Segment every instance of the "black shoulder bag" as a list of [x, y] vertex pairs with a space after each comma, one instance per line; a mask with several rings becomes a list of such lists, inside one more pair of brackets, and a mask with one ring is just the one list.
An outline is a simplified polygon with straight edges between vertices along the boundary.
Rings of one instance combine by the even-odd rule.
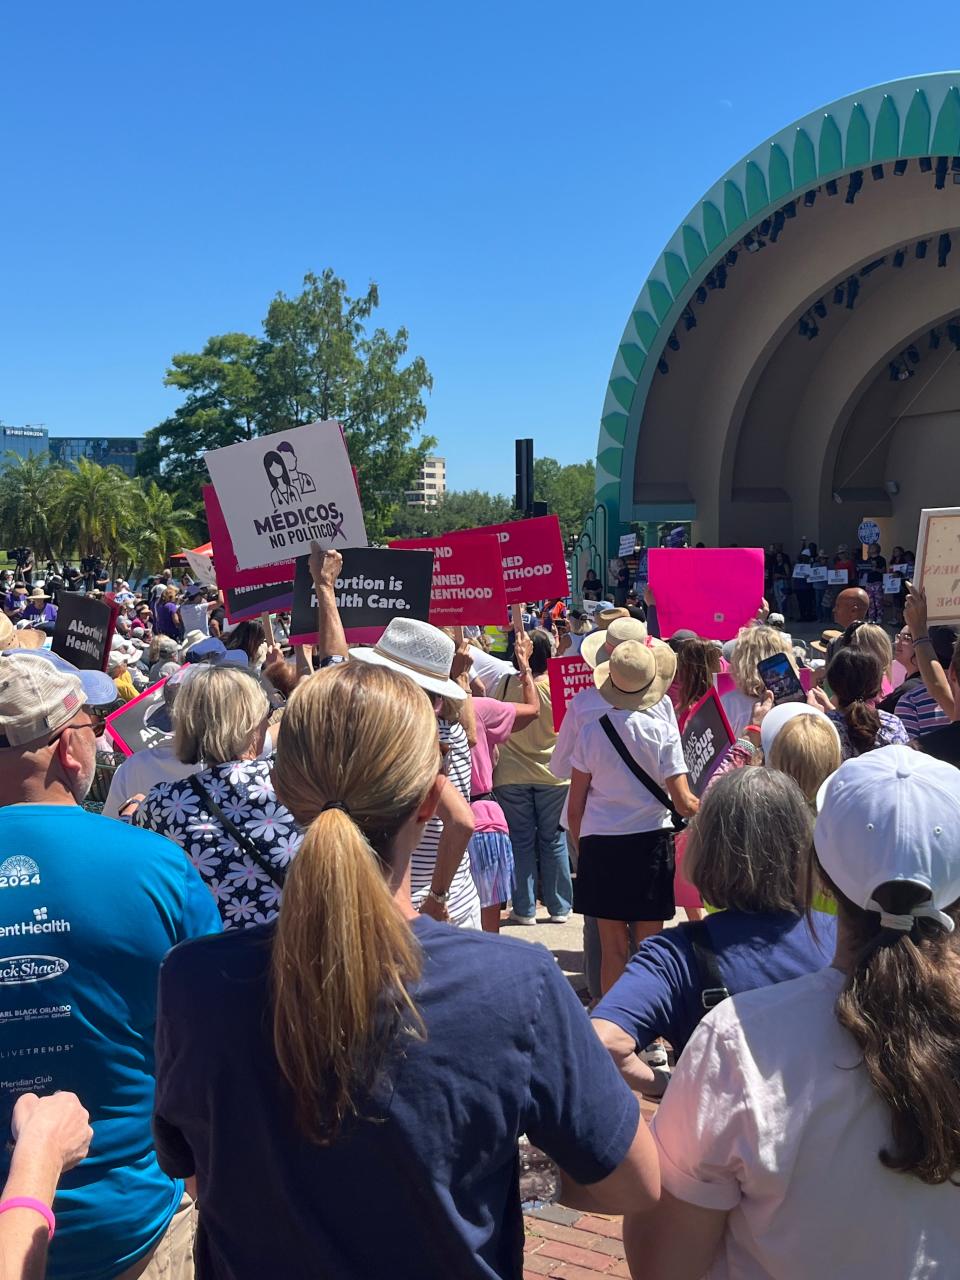
[[226, 815], [221, 808], [194, 774], [187, 779], [188, 784], [198, 799], [214, 816], [227, 834], [231, 836], [241, 850], [250, 857], [267, 876], [274, 885], [282, 889], [284, 884], [283, 873], [267, 859], [249, 835], [236, 826]]
[[612, 724], [609, 715], [604, 714], [599, 722], [604, 732], [623, 762], [631, 772], [659, 803], [668, 810], [671, 816], [673, 832], [679, 832], [685, 829], [685, 820], [676, 809], [668, 795], [647, 773], [634, 758]]
[[704, 921], [696, 921], [680, 925], [692, 947], [697, 968], [701, 989], [701, 1003], [703, 1012], [707, 1012], [731, 996], [731, 992], [724, 984], [715, 953], [710, 943], [708, 930]]

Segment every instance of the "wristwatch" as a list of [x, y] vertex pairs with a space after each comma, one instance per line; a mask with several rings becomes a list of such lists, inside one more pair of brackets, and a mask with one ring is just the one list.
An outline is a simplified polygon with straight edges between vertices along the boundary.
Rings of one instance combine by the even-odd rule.
[[450, 896], [449, 890], [441, 891], [436, 891], [431, 887], [428, 891], [427, 897], [431, 899], [442, 906], [446, 906]]

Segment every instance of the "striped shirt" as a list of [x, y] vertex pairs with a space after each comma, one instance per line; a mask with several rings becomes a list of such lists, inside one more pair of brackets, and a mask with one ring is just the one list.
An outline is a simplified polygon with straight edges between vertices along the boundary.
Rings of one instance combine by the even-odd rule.
[[942, 711], [936, 701], [923, 685], [909, 691], [900, 698], [897, 704], [896, 714], [903, 724], [910, 739], [915, 740], [932, 731], [952, 722]]
[[[471, 772], [471, 754], [465, 731], [461, 725], [438, 720], [440, 743], [449, 747], [445, 759], [449, 780], [469, 803]], [[419, 906], [429, 890], [435, 867], [437, 851], [444, 824], [439, 817], [433, 817], [426, 825], [423, 837], [413, 853], [411, 863], [411, 889], [414, 906]], [[479, 897], [471, 874], [469, 852], [465, 851], [450, 886], [447, 907], [450, 922], [457, 925], [479, 914]]]

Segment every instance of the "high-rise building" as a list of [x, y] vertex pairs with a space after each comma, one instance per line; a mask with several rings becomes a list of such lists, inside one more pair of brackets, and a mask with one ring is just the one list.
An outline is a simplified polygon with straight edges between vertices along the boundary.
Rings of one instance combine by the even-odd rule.
[[136, 458], [143, 441], [141, 437], [52, 437], [49, 441], [49, 451], [54, 462], [67, 466], [84, 457], [102, 466], [115, 466], [132, 478], [136, 472]]
[[9, 453], [24, 459], [47, 452], [48, 447], [48, 432], [45, 426], [39, 425], [12, 426], [0, 425], [0, 470], [10, 460]]
[[446, 463], [444, 457], [428, 456], [424, 460], [419, 470], [418, 477], [413, 490], [406, 492], [407, 506], [422, 508], [435, 506], [446, 490]]

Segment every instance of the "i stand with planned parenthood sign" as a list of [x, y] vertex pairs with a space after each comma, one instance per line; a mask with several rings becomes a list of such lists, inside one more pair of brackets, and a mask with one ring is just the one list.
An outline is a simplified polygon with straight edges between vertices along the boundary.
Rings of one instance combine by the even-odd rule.
[[476, 531], [467, 536], [450, 535], [433, 538], [394, 541], [390, 544], [392, 549], [429, 551], [433, 553], [433, 573], [429, 620], [435, 626], [484, 625], [502, 624], [506, 620], [507, 608], [499, 541], [493, 532]]
[[208, 451], [204, 456], [226, 523], [240, 570], [278, 562], [308, 551], [312, 542], [338, 549], [367, 546], [367, 539], [359, 496], [340, 424], [330, 420]]
[[81, 669], [105, 670], [119, 608], [115, 603], [108, 603], [76, 593], [62, 593], [51, 645], [52, 651]]

